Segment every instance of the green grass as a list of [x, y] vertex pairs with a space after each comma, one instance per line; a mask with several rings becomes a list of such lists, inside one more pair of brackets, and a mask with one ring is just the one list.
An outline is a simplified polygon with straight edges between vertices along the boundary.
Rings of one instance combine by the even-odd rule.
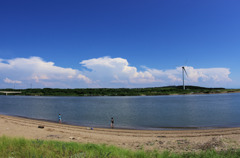
[[127, 157], [134, 158], [166, 158], [170, 157], [171, 158], [229, 158], [240, 157], [240, 150], [231, 150], [218, 152], [211, 150], [199, 153], [171, 153], [166, 151], [161, 153], [157, 151], [145, 151], [141, 150], [137, 151], [133, 151], [119, 148], [114, 146], [103, 145], [89, 144], [83, 144], [71, 142], [48, 141], [38, 140], [29, 140], [22, 138], [13, 138], [2, 136], [0, 139], [0, 157], [7, 158], [41, 158], [45, 157], [50, 158], [60, 157], [81, 158], [104, 158], [108, 157], [115, 158], [129, 158]]

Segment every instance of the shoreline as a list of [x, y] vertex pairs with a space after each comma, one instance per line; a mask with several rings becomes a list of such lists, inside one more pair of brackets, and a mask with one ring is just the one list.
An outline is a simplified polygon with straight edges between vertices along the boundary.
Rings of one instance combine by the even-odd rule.
[[70, 96], [60, 95], [6, 95], [0, 94], [0, 96], [18, 96], [35, 97], [146, 97], [150, 96], [148, 97], [163, 96], [179, 96], [184, 95], [182, 96], [201, 95], [214, 95], [229, 94], [240, 93], [240, 91], [237, 91], [233, 92], [225, 92], [213, 93], [215, 92], [207, 93], [194, 93], [180, 94], [182, 93], [176, 94], [169, 94], [153, 95], [100, 95], [84, 96], [73, 96], [75, 95], [71, 96], [70, 94]]
[[[112, 145], [133, 150], [140, 150], [138, 149], [151, 150], [181, 152], [196, 152], [210, 149], [221, 150], [234, 149], [238, 149], [240, 146], [240, 127], [230, 128], [206, 129], [172, 130], [142, 130], [122, 129], [100, 128], [93, 128], [92, 130], [88, 127], [78, 126], [66, 124], [61, 124], [53, 122], [32, 119], [5, 115], [0, 114], [0, 136], [6, 135], [12, 137], [23, 137], [29, 139], [52, 140], [56, 140], [60, 141], [86, 143], [103, 144]], [[38, 128], [39, 125], [45, 128]]]
[[[204, 130], [217, 129], [234, 128], [240, 128], [240, 124], [239, 126], [235, 125], [236, 126], [203, 126], [199, 127], [195, 126], [183, 127], [179, 126], [173, 127], [169, 126], [157, 127], [131, 127], [133, 128], [127, 127], [121, 127], [115, 126], [114, 129], [125, 130], [131, 130], [148, 131], [173, 131], [178, 130], [176, 131], [194, 130]], [[80, 127], [87, 128], [98, 128], [107, 129], [111, 129], [111, 127], [110, 126], [90, 125], [84, 125], [76, 124], [68, 122], [63, 122], [60, 124], [67, 125]], [[53, 123], [57, 123], [58, 125], [58, 121], [49, 120], [45, 119], [32, 118], [25, 116], [14, 115], [8, 114], [1, 114], [0, 112], [0, 116], [2, 115], [7, 116], [11, 116], [13, 117], [26, 119], [40, 121]]]

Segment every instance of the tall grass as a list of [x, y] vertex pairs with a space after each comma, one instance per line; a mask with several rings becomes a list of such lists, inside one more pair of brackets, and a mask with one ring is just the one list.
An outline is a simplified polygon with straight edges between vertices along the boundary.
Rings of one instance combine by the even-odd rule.
[[182, 153], [178, 154], [176, 153], [164, 152], [160, 153], [157, 151], [144, 151], [142, 150], [138, 151], [134, 151], [123, 149], [113, 146], [102, 145], [90, 144], [83, 144], [71, 142], [48, 141], [38, 140], [29, 140], [22, 138], [13, 138], [2, 136], [0, 139], [0, 157], [7, 158], [28, 158], [32, 157], [37, 158], [49, 157], [50, 158], [56, 157], [63, 158], [61, 157], [80, 158], [89, 158], [93, 157], [104, 158], [110, 157], [117, 158], [126, 158], [130, 157], [143, 158], [183, 158], [181, 157], [188, 158], [216, 158], [223, 157], [221, 158], [230, 157], [240, 157], [240, 150], [235, 151], [231, 150], [219, 152], [213, 150], [199, 153]]
[[60, 157], [58, 158], [67, 157], [77, 158], [80, 157], [122, 157], [154, 157], [154, 155], [159, 153], [151, 152], [146, 152], [142, 151], [134, 152], [129, 150], [117, 148], [118, 147], [104, 145], [88, 144], [83, 144], [71, 142], [48, 141], [38, 140], [29, 140], [22, 138], [12, 138], [4, 136], [0, 137], [0, 157], [25, 157], [23, 158], [32, 157]]

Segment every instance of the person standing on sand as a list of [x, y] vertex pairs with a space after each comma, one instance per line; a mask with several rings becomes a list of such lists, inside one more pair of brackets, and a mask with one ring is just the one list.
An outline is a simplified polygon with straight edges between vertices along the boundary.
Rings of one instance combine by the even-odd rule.
[[112, 116], [111, 121], [111, 128], [114, 128], [114, 120]]
[[61, 114], [60, 113], [58, 117], [59, 119], [59, 123], [63, 123], [62, 122]]

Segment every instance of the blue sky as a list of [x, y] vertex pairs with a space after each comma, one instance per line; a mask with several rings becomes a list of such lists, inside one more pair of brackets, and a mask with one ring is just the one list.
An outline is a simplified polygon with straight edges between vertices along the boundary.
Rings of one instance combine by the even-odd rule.
[[23, 88], [29, 88], [31, 84], [35, 88], [49, 87], [54, 88], [65, 88], [126, 87], [130, 88], [137, 87], [150, 87], [176, 85], [181, 85], [181, 66], [185, 66], [188, 73], [185, 84], [212, 87], [240, 88], [240, 61], [240, 1], [236, 0], [206, 0], [198, 1], [186, 0], [182, 1], [176, 0], [106, 0], [72, 1], [60, 0], [24, 1], [10, 0], [0, 2], [0, 88]]

